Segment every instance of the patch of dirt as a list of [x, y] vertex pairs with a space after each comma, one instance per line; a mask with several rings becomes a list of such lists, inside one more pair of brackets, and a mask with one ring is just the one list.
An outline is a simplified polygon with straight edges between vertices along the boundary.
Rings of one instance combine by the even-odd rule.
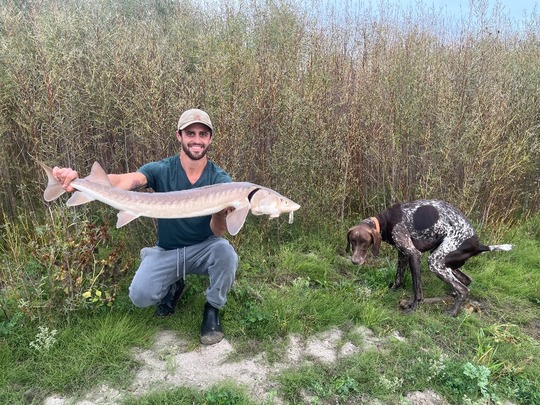
[[524, 325], [523, 327], [526, 334], [536, 340], [540, 340], [540, 318], [530, 322], [528, 325]]
[[[440, 297], [434, 297], [426, 298], [422, 301], [422, 305], [439, 304], [450, 309], [455, 299], [452, 295], [447, 295]], [[474, 312], [479, 313], [485, 311], [485, 306], [480, 302], [469, 299], [462, 304], [461, 309], [465, 310], [469, 314]], [[411, 303], [411, 299], [404, 298], [400, 300], [399, 305], [401, 309], [405, 310], [409, 308]]]
[[[134, 358], [142, 364], [126, 393], [104, 385], [100, 386], [88, 393], [80, 400], [52, 396], [46, 399], [45, 405], [113, 405], [118, 404], [124, 394], [140, 396], [155, 390], [164, 390], [182, 386], [204, 390], [217, 383], [230, 380], [245, 386], [254, 401], [281, 404], [285, 403], [276, 396], [276, 388], [272, 385], [270, 377], [289, 367], [295, 366], [301, 362], [320, 362], [329, 363], [362, 350], [379, 349], [382, 345], [381, 339], [377, 338], [369, 328], [359, 327], [353, 331], [361, 336], [362, 345], [358, 346], [344, 339], [343, 332], [336, 329], [328, 331], [304, 340], [296, 336], [292, 336], [284, 360], [279, 363], [270, 363], [261, 355], [235, 362], [229, 360], [234, 351], [230, 343], [225, 339], [213, 346], [200, 346], [193, 350], [189, 350], [188, 343], [178, 338], [173, 331], [159, 331], [152, 348], [147, 350], [137, 349], [134, 353]], [[410, 393], [406, 397], [411, 405], [425, 405], [446, 404], [443, 398], [431, 391]], [[379, 404], [377, 400], [363, 401], [362, 403]]]

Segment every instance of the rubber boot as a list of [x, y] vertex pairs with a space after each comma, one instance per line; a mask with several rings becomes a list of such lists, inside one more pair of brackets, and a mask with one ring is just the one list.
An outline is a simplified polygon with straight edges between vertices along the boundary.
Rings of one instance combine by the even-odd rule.
[[175, 309], [179, 301], [184, 294], [187, 288], [183, 278], [181, 278], [173, 285], [175, 286], [174, 293], [171, 292], [172, 288], [157, 306], [154, 316], [159, 317], [164, 317], [169, 316], [175, 313]]
[[215, 308], [207, 302], [204, 307], [203, 320], [201, 326], [201, 335], [200, 340], [202, 344], [207, 345], [211, 345], [215, 344], [219, 342], [223, 339], [224, 335], [222, 331], [221, 325], [219, 317], [219, 309]]

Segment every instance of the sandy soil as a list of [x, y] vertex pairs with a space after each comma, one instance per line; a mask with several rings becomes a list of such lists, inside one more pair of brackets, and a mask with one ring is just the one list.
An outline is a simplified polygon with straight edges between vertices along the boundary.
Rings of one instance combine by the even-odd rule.
[[[102, 385], [88, 393], [81, 399], [67, 398], [52, 396], [45, 401], [45, 405], [114, 405], [119, 403], [123, 393], [138, 396], [156, 390], [162, 390], [182, 386], [187, 386], [203, 390], [221, 381], [232, 380], [246, 387], [254, 401], [264, 403], [281, 404], [285, 403], [277, 396], [270, 377], [289, 367], [305, 362], [332, 362], [361, 350], [374, 349], [381, 350], [382, 342], [368, 328], [360, 327], [354, 331], [361, 335], [363, 344], [359, 347], [344, 339], [342, 331], [332, 330], [312, 337], [305, 341], [293, 335], [290, 340], [285, 359], [279, 363], [268, 363], [262, 355], [238, 361], [231, 360], [234, 349], [226, 339], [213, 346], [201, 346], [189, 351], [187, 342], [180, 339], [171, 331], [162, 331], [156, 337], [153, 347], [147, 350], [135, 349], [134, 356], [141, 365], [131, 386], [124, 392]], [[448, 403], [433, 391], [409, 393], [406, 398], [407, 403], [415, 405], [443, 405]], [[367, 399], [361, 403], [380, 404], [380, 401]], [[305, 403], [312, 403], [307, 396]]]

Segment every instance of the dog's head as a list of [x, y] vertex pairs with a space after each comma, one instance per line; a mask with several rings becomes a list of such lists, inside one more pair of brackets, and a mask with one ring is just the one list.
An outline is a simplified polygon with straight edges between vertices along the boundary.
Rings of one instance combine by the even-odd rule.
[[347, 235], [347, 241], [346, 252], [349, 253], [352, 246], [351, 262], [355, 264], [362, 265], [366, 260], [367, 252], [370, 246], [372, 246], [372, 254], [378, 257], [381, 243], [381, 236], [379, 232], [367, 223], [363, 222], [349, 229]]

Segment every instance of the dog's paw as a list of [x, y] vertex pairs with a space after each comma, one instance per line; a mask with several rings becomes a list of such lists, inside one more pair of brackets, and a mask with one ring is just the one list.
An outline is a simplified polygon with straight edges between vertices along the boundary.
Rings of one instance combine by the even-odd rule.
[[411, 301], [406, 299], [402, 299], [399, 304], [402, 310], [404, 310], [404, 312], [408, 313], [416, 311], [416, 310], [418, 306], [418, 302], [414, 301], [415, 300]]
[[459, 310], [460, 309], [453, 310], [455, 309], [450, 309], [452, 310], [446, 310], [445, 313], [450, 316], [453, 317], [457, 317]]

